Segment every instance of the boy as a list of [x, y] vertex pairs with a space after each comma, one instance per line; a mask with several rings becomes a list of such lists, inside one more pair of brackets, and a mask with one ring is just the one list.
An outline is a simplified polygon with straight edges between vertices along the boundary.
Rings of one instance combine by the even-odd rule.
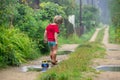
[[53, 23], [49, 24], [46, 28], [44, 34], [44, 41], [45, 43], [48, 42], [48, 46], [50, 47], [50, 56], [52, 64], [55, 65], [57, 63], [56, 56], [58, 44], [58, 39], [59, 29], [59, 25], [62, 24], [63, 20], [63, 18], [62, 17], [57, 15], [57, 16], [54, 17]]

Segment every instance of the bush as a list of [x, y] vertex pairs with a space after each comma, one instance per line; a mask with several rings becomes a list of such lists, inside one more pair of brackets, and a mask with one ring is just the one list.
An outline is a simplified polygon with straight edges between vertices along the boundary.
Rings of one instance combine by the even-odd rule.
[[19, 65], [24, 62], [26, 62], [27, 59], [32, 59], [37, 58], [39, 54], [38, 53], [36, 45], [28, 36], [22, 33], [17, 29], [8, 29], [0, 28], [0, 32], [1, 30], [0, 35], [0, 63], [1, 63], [0, 67], [4, 65], [1, 64], [8, 65]]
[[17, 9], [18, 13], [16, 14], [14, 18], [14, 22], [13, 26], [17, 27], [18, 28], [25, 33], [28, 34], [29, 37], [33, 39], [31, 40], [34, 40], [36, 43], [39, 49], [40, 52], [41, 50], [43, 54], [44, 53], [48, 52], [48, 47], [46, 47], [43, 43], [43, 36], [45, 27], [49, 24], [49, 19], [47, 20], [42, 20], [42, 14], [40, 14], [41, 10], [36, 10], [36, 11], [31, 8], [30, 7], [23, 4], [19, 4], [16, 9]]

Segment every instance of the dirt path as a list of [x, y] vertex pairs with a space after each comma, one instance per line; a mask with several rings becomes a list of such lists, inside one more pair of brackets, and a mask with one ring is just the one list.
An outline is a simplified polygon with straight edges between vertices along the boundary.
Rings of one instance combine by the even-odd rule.
[[[41, 72], [37, 72], [33, 71], [27, 72], [23, 72], [22, 69], [23, 66], [38, 65], [40, 65], [40, 63], [42, 60], [46, 60], [47, 59], [48, 61], [49, 57], [50, 56], [44, 56], [36, 60], [32, 61], [31, 60], [28, 64], [24, 64], [19, 67], [11, 67], [6, 69], [0, 70], [0, 80], [35, 80], [39, 74], [43, 73]], [[60, 51], [72, 51], [70, 50], [74, 51], [74, 49], [79, 45], [77, 44], [65, 44], [64, 46], [63, 44], [59, 50]], [[60, 61], [64, 60], [68, 58], [68, 55], [58, 55], [57, 58], [58, 61]]]
[[98, 32], [99, 32], [101, 28], [97, 28], [93, 35], [89, 41], [90, 42], [96, 41], [94, 40], [96, 39]]
[[[109, 34], [108, 33], [109, 27], [107, 26], [105, 30], [105, 34], [103, 40], [104, 41], [102, 41], [106, 48], [106, 57], [105, 55], [104, 59], [96, 59], [94, 60], [95, 66], [108, 65], [120, 65], [120, 45], [114, 44], [112, 44], [108, 43]], [[101, 73], [97, 75], [94, 79], [95, 80], [120, 80], [120, 72], [113, 72], [107, 71], [105, 72], [99, 72]]]
[[[22, 69], [23, 66], [37, 65], [40, 65], [40, 63], [42, 60], [49, 59], [49, 56], [45, 56], [43, 57], [33, 61], [29, 62], [29, 64], [25, 64], [20, 66], [21, 67], [11, 67], [0, 71], [0, 80], [35, 80], [38, 75], [42, 73], [43, 72], [37, 72], [33, 71], [27, 72], [23, 72]], [[68, 58], [68, 56], [66, 55], [60, 55], [56, 58], [60, 61], [60, 60], [64, 60]]]

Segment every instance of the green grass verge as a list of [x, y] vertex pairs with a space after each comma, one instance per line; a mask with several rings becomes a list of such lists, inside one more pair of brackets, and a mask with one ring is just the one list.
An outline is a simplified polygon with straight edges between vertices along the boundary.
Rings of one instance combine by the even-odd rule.
[[109, 42], [112, 43], [116, 43], [115, 40], [116, 35], [115, 34], [115, 27], [111, 26], [109, 28]]
[[87, 44], [80, 45], [76, 50], [76, 51], [71, 54], [70, 55], [68, 60], [63, 61], [56, 66], [50, 69], [46, 72], [42, 74], [40, 74], [38, 78], [35, 80], [92, 80], [92, 76], [87, 74], [90, 73], [90, 74], [95, 72], [95, 70], [91, 67], [92, 63], [92, 59], [95, 58], [102, 57], [102, 56], [105, 52], [105, 50], [102, 46], [101, 48], [102, 45], [98, 43], [85, 43]]
[[102, 42], [105, 30], [105, 28], [102, 28], [98, 33], [98, 34], [95, 40], [96, 42], [100, 42], [101, 43]]

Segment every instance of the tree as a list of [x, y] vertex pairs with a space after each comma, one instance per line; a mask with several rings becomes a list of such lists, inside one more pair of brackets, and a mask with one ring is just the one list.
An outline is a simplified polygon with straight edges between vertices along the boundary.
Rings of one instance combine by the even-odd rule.
[[56, 15], [60, 15], [65, 16], [64, 8], [63, 7], [58, 5], [59, 4], [55, 4], [51, 2], [47, 2], [47, 3], [44, 2], [40, 4], [40, 9], [41, 7], [40, 13], [42, 16], [43, 17], [42, 20], [45, 19], [43, 20], [48, 20], [52, 21], [54, 16]]
[[1, 5], [0, 12], [0, 25], [7, 25], [12, 26], [13, 22], [14, 13], [15, 14], [17, 14], [17, 12], [15, 8], [16, 4], [17, 6], [17, 1], [19, 0], [0, 0], [0, 7]]

